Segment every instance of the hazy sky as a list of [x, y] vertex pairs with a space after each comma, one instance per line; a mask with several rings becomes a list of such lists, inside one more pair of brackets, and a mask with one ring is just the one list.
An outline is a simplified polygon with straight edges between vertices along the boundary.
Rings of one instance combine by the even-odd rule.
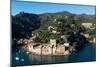
[[93, 6], [88, 6], [80, 5], [76, 5], [62, 4], [55, 4], [45, 3], [31, 2], [20, 2], [16, 1], [18, 2], [14, 1], [12, 3], [12, 15], [14, 15], [22, 11], [26, 12], [31, 13], [39, 14], [47, 12], [57, 12], [64, 11], [68, 11], [75, 14], [83, 14], [81, 13], [90, 14], [95, 14], [95, 7]]

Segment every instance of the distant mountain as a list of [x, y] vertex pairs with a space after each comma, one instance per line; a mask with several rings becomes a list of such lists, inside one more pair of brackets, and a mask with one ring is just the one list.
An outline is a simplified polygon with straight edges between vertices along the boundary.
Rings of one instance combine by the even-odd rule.
[[44, 13], [41, 15], [47, 15], [56, 16], [60, 15], [58, 16], [67, 15], [72, 15], [72, 13], [65, 11], [61, 11], [63, 12], [59, 12], [51, 13]]
[[96, 22], [96, 18], [95, 15], [91, 15], [83, 14], [78, 14], [80, 15], [75, 15], [75, 20], [81, 20], [83, 22], [91, 22], [95, 23]]

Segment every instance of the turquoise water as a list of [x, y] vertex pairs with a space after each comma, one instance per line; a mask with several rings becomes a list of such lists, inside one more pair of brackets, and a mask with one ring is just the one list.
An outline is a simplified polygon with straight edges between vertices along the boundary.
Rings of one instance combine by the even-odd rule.
[[[62, 63], [66, 63], [79, 62], [94, 61], [96, 60], [96, 46], [94, 46], [90, 44], [91, 45], [89, 45], [83, 49], [79, 52], [75, 54], [73, 54], [69, 56], [38, 56], [27, 54], [25, 51], [21, 50], [19, 51], [21, 52], [13, 53], [12, 56], [12, 65], [35, 65], [40, 64], [38, 65], [45, 64], [51, 64]], [[17, 57], [20, 58], [16, 60], [15, 58]]]

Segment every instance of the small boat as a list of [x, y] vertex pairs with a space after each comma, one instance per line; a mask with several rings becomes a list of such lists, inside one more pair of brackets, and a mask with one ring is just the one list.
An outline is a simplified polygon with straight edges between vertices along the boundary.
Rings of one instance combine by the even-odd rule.
[[19, 60], [19, 57], [15, 57], [15, 60]]

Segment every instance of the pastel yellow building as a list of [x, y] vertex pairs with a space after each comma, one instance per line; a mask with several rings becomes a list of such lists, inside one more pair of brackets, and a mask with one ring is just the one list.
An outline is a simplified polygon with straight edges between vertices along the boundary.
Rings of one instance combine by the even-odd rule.
[[88, 22], [86, 24], [85, 22], [80, 24], [86, 28], [90, 28], [93, 24]]

